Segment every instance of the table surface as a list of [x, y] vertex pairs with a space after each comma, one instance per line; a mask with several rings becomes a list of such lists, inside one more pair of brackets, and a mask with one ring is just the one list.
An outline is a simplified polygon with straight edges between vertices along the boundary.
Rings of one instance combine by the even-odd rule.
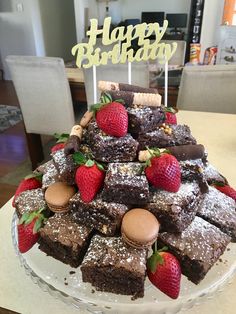
[[[0, 307], [6, 308], [21, 313], [43, 314], [52, 313], [68, 313], [72, 314], [81, 313], [89, 313], [65, 304], [62, 301], [55, 299], [35, 285], [25, 273], [24, 269], [20, 265], [18, 258], [15, 254], [12, 243], [10, 231], [13, 209], [11, 206], [11, 200], [0, 209], [0, 245], [1, 249], [0, 260]], [[236, 127], [236, 115], [195, 112], [186, 111], [178, 112], [178, 121], [180, 124], [185, 123], [190, 126], [193, 135], [197, 138], [198, 142], [204, 144], [208, 151], [210, 161], [222, 174], [226, 176], [231, 184], [236, 188], [236, 137], [235, 133]], [[192, 309], [186, 310], [182, 313], [193, 314], [210, 314], [208, 313], [220, 314], [224, 313], [229, 314], [235, 313], [236, 303], [235, 293], [236, 289], [236, 278], [234, 278], [231, 284], [226, 286], [222, 292], [210, 299], [206, 299], [205, 302], [194, 306]]]

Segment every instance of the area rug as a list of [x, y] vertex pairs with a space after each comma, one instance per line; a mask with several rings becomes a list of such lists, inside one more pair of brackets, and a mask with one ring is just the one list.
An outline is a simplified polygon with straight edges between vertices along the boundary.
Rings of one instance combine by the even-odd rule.
[[21, 111], [19, 107], [13, 106], [4, 105], [0, 104], [0, 133], [6, 130], [10, 127], [15, 125], [21, 121], [22, 121], [22, 116]]

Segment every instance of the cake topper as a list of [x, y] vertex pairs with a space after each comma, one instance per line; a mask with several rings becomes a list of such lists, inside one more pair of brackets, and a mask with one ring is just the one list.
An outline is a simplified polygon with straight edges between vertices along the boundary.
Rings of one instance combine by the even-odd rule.
[[[89, 39], [87, 43], [77, 43], [72, 49], [72, 55], [76, 57], [76, 63], [77, 67], [89, 68], [93, 66], [93, 80], [94, 102], [97, 103], [97, 97], [96, 66], [105, 65], [109, 62], [113, 64], [125, 63], [128, 62], [128, 83], [131, 84], [131, 62], [137, 61], [135, 62], [154, 60], [158, 60], [159, 64], [165, 64], [165, 105], [167, 106], [168, 73], [168, 62], [176, 51], [177, 47], [177, 43], [175, 42], [170, 43], [160, 42], [168, 26], [168, 21], [164, 20], [162, 28], [158, 23], [144, 23], [135, 25], [123, 26], [119, 26], [115, 28], [110, 32], [111, 26], [111, 17], [107, 17], [104, 19], [103, 28], [98, 28], [98, 19], [90, 19], [91, 27], [86, 33]], [[114, 44], [110, 51], [102, 51], [102, 49], [96, 46], [98, 36], [102, 38], [102, 45], [107, 46]], [[132, 41], [137, 38], [138, 49], [134, 50], [132, 47]], [[149, 40], [151, 35], [154, 35], [155, 39], [154, 41]]]

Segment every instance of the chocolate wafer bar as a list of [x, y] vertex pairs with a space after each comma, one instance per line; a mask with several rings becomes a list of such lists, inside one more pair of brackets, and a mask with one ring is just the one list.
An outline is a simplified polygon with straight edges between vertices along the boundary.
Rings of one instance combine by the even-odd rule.
[[99, 90], [104, 91], [126, 91], [138, 93], [149, 93], [156, 94], [158, 93], [157, 89], [153, 88], [146, 88], [134, 85], [127, 84], [123, 83], [112, 82], [108, 81], [100, 81], [99, 80], [98, 85]]
[[139, 93], [127, 91], [107, 91], [111, 96], [113, 101], [117, 100], [118, 99], [122, 99], [124, 102], [125, 106], [129, 107], [129, 106], [135, 105], [151, 106], [158, 107], [156, 106], [161, 106], [161, 97], [162, 96], [157, 93]]

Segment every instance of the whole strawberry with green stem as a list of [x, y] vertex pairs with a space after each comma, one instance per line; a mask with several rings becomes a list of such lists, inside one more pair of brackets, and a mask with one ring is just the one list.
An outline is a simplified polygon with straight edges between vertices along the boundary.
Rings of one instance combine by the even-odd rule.
[[128, 115], [127, 111], [123, 105], [121, 100], [112, 101], [111, 97], [108, 93], [104, 93], [101, 98], [101, 103], [92, 106], [92, 111], [94, 111], [97, 124], [99, 128], [107, 134], [113, 136], [118, 137], [122, 137], [126, 135], [128, 131]]
[[42, 174], [35, 174], [33, 173], [27, 176], [22, 180], [18, 186], [16, 191], [12, 202], [12, 206], [15, 207], [15, 200], [18, 195], [23, 192], [29, 190], [37, 189], [42, 187]]
[[81, 152], [77, 152], [73, 154], [73, 158], [76, 163], [80, 165], [79, 166], [76, 171], [75, 177], [75, 181], [78, 187], [82, 201], [86, 203], [91, 202], [95, 197], [101, 188], [103, 184], [105, 176], [105, 172], [103, 166], [94, 160], [90, 158], [86, 158]]
[[236, 190], [229, 185], [225, 184], [221, 182], [216, 181], [212, 183], [212, 187], [213, 186], [218, 190], [226, 195], [230, 197], [234, 200], [236, 201]]
[[163, 249], [157, 250], [156, 244], [155, 242], [155, 247], [152, 256], [148, 258], [147, 265], [147, 274], [149, 279], [152, 283], [154, 285], [161, 291], [173, 299], [177, 299], [179, 295], [180, 290], [181, 276], [181, 268], [179, 262], [174, 255], [168, 252], [164, 252], [168, 249], [165, 246]]
[[163, 189], [170, 192], [176, 192], [179, 190], [181, 183], [181, 172], [179, 163], [177, 159], [172, 155], [168, 153], [168, 151], [161, 152], [157, 147], [149, 151], [151, 155], [150, 159], [146, 162], [145, 169], [145, 174], [148, 180], [154, 187]]
[[40, 209], [40, 210], [32, 212], [27, 212], [23, 214], [17, 226], [18, 238], [18, 247], [20, 252], [23, 253], [27, 252], [38, 240], [39, 236], [38, 232], [42, 225], [45, 221], [46, 219], [43, 214], [42, 211], [45, 209]]
[[176, 118], [177, 109], [176, 109], [172, 107], [165, 107], [165, 121], [163, 121], [167, 124], [168, 124], [176, 125], [177, 123], [177, 116]]
[[59, 150], [64, 148], [65, 146], [65, 144], [69, 137], [69, 134], [66, 133], [60, 134], [55, 133], [54, 135], [57, 140], [56, 144], [51, 148], [51, 153], [53, 153]]

